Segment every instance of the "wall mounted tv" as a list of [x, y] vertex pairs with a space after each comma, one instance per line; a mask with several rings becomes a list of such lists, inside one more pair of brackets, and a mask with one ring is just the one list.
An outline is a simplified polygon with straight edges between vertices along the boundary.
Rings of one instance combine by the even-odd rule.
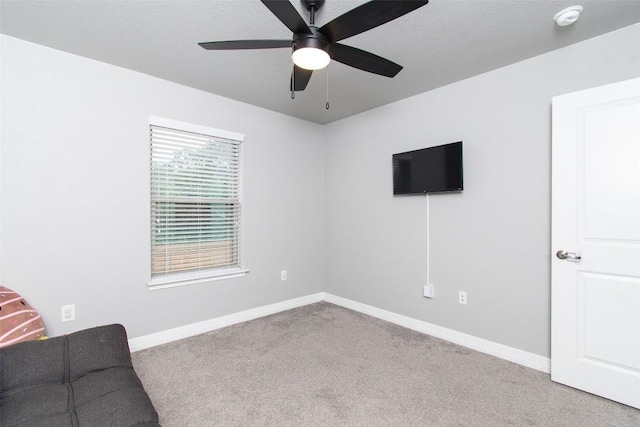
[[393, 154], [392, 158], [393, 172], [393, 189], [394, 195], [413, 194], [420, 194], [436, 192], [454, 192], [463, 190], [463, 170], [462, 141], [453, 143], [400, 153]]

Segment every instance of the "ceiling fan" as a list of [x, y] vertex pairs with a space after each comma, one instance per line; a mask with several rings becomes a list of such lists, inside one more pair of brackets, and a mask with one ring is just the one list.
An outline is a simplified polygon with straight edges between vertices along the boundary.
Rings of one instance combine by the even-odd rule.
[[301, 0], [302, 5], [311, 13], [308, 26], [289, 0], [261, 0], [264, 5], [286, 26], [293, 32], [292, 40], [242, 40], [203, 42], [198, 45], [208, 50], [260, 49], [281, 48], [292, 48], [292, 57], [294, 64], [290, 86], [293, 98], [294, 91], [304, 91], [314, 70], [326, 67], [331, 59], [361, 70], [388, 77], [393, 77], [402, 69], [400, 65], [364, 50], [338, 43], [342, 40], [369, 30], [400, 17], [427, 4], [429, 0], [373, 0], [363, 4], [319, 27], [315, 26], [315, 12], [321, 8], [326, 0]]

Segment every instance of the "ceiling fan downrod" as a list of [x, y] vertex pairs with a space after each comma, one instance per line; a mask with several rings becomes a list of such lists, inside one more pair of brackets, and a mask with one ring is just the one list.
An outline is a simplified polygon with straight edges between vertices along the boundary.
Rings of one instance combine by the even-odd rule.
[[310, 14], [310, 25], [315, 25], [315, 12], [320, 9], [325, 2], [325, 0], [301, 0], [301, 2]]

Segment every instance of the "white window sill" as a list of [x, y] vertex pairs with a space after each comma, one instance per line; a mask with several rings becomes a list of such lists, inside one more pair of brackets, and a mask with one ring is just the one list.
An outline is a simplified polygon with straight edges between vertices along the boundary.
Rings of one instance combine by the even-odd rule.
[[204, 282], [220, 280], [241, 277], [249, 273], [249, 270], [241, 269], [228, 269], [230, 270], [207, 271], [192, 273], [180, 274], [176, 274], [168, 276], [152, 278], [148, 285], [148, 290], [155, 290], [188, 285], [196, 284]]

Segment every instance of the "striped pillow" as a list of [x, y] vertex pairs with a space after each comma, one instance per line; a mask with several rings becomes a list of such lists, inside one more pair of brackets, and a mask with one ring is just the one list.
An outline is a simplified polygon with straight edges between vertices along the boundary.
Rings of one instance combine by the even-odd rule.
[[0, 286], [0, 348], [8, 346], [19, 342], [39, 339], [44, 336], [44, 324], [39, 313], [35, 310], [16, 292], [3, 286]]

